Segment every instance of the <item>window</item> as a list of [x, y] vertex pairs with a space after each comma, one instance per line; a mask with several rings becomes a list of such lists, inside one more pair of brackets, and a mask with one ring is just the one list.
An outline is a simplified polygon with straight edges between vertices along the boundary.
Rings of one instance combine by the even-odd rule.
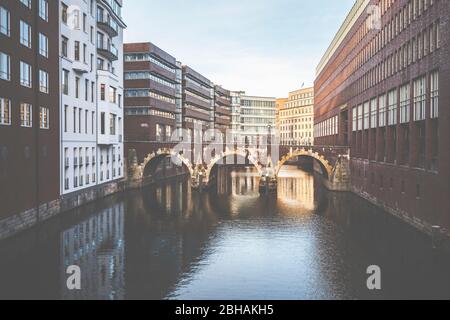
[[397, 124], [397, 90], [393, 90], [388, 93], [388, 125], [392, 126]]
[[80, 11], [78, 10], [73, 10], [73, 25], [74, 29], [79, 30], [80, 28]]
[[363, 105], [359, 105], [358, 108], [358, 116], [357, 120], [358, 130], [363, 130]]
[[160, 124], [156, 124], [156, 139], [158, 142], [162, 141], [162, 126]]
[[377, 111], [378, 113], [377, 106], [377, 99], [372, 99], [371, 104], [371, 128], [373, 129], [377, 128]]
[[77, 109], [75, 106], [73, 109], [73, 133], [76, 133], [76, 123]]
[[410, 119], [410, 86], [411, 85], [407, 84], [400, 88], [400, 123], [409, 123]]
[[74, 60], [76, 61], [80, 61], [80, 43], [79, 41], [75, 41], [74, 50]]
[[10, 71], [10, 56], [2, 52], [0, 52], [0, 79], [9, 81], [11, 76]]
[[62, 36], [61, 45], [61, 52], [62, 56], [67, 58], [68, 56], [68, 39], [66, 37]]
[[41, 33], [39, 33], [39, 51], [40, 55], [41, 55], [48, 58], [48, 37]]
[[75, 97], [78, 98], [79, 98], [80, 81], [80, 78], [79, 77], [75, 77]]
[[117, 95], [116, 96], [117, 89], [113, 87], [110, 86], [110, 95], [109, 99], [111, 103], [116, 103], [116, 99]]
[[105, 116], [105, 112], [101, 112], [101, 122], [100, 120], [101, 124], [100, 122], [101, 128], [101, 134], [104, 135], [105, 133], [105, 120], [106, 122]]
[[20, 106], [20, 116], [21, 126], [24, 127], [32, 127], [32, 106], [31, 104], [23, 103]]
[[110, 114], [110, 135], [115, 135], [116, 133], [116, 115], [114, 114]]
[[364, 103], [364, 130], [365, 130], [369, 129], [369, 125], [370, 107], [369, 102], [365, 102], [367, 103]]
[[11, 103], [9, 99], [4, 98], [0, 98], [0, 125], [10, 125], [11, 123]]
[[47, 93], [49, 93], [49, 85], [48, 74], [46, 71], [40, 70], [39, 71], [39, 86], [40, 92]]
[[48, 21], [48, 1], [46, 0], [39, 0], [39, 15], [43, 20]]
[[65, 105], [64, 108], [64, 132], [68, 132], [68, 107], [69, 109], [68, 105]]
[[64, 24], [67, 24], [68, 22], [68, 6], [66, 4], [62, 3], [61, 19]]
[[10, 12], [4, 8], [0, 6], [0, 33], [9, 37], [10, 35]]
[[431, 85], [430, 92], [430, 119], [434, 119], [438, 118], [439, 114], [439, 73], [436, 71], [431, 74], [430, 79], [430, 87]]
[[89, 91], [89, 80], [87, 79], [85, 79], [85, 101], [88, 101]]
[[68, 84], [69, 80], [69, 71], [63, 69], [62, 82], [62, 86], [63, 94], [68, 95], [69, 93], [69, 88]]
[[100, 97], [102, 101], [105, 101], [106, 96], [105, 98], [106, 93], [105, 92], [106, 88], [105, 84], [101, 84]]
[[32, 67], [28, 64], [22, 61], [20, 63], [20, 81], [21, 85], [27, 87], [31, 88], [32, 86]]
[[425, 91], [425, 76], [414, 81], [414, 121], [418, 121], [425, 120], [425, 100], [426, 96]]
[[378, 123], [379, 121], [379, 127], [385, 127], [386, 125], [386, 100], [385, 95], [383, 95], [379, 97], [379, 108], [378, 112], [379, 116]]
[[20, 2], [30, 9], [31, 9], [31, 0], [20, 0]]
[[31, 48], [31, 27], [25, 22], [21, 20], [20, 23], [20, 43], [25, 46], [29, 48]]
[[167, 126], [165, 127], [166, 131], [165, 134], [167, 142], [168, 141], [169, 141], [172, 135], [172, 128], [171, 126]]
[[40, 107], [40, 128], [43, 129], [49, 129], [49, 109], [44, 107]]

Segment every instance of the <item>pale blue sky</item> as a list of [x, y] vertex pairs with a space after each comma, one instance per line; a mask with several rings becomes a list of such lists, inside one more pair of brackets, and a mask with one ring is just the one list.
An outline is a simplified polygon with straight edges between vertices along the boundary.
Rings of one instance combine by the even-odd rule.
[[124, 4], [123, 15], [128, 28], [125, 32], [125, 42], [152, 42], [175, 57], [184, 64], [187, 64], [213, 81], [231, 90], [245, 90], [247, 94], [280, 97], [286, 97], [288, 92], [300, 88], [301, 84], [312, 85], [314, 80], [316, 67], [321, 58], [353, 4], [355, 0], [180, 0], [125, 0]]

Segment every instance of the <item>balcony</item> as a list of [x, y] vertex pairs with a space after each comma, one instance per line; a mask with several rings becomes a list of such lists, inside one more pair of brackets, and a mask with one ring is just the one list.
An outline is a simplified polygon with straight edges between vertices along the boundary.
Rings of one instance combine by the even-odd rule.
[[73, 61], [72, 64], [72, 69], [77, 73], [87, 73], [91, 70], [90, 69], [89, 65], [83, 62], [79, 61]]
[[117, 61], [119, 53], [118, 54], [118, 49], [111, 45], [98, 44], [97, 46], [97, 50], [98, 54], [99, 54], [111, 61]]
[[216, 96], [216, 102], [221, 105], [226, 106], [231, 106], [231, 101], [226, 99], [225, 98], [220, 96]]
[[109, 17], [105, 19], [105, 18], [101, 16], [97, 16], [97, 24], [98, 28], [105, 32], [112, 38], [118, 36], [119, 27], [118, 27], [117, 23], [116, 23], [109, 18]]

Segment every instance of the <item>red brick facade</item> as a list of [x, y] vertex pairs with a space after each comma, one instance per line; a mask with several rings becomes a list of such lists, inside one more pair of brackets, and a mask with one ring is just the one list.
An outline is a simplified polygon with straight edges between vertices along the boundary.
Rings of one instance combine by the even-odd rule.
[[[10, 75], [8, 79], [0, 79], [0, 98], [8, 100], [10, 108], [8, 117], [4, 113], [0, 114], [2, 118], [0, 122], [0, 220], [25, 211], [39, 212], [38, 208], [59, 198], [59, 81], [59, 20], [58, 1], [48, 1], [48, 22], [39, 16], [39, 1], [32, 1], [30, 9], [20, 1], [10, 0], [2, 0], [0, 6], [9, 13], [9, 36], [4, 29], [0, 34], [0, 52], [9, 56]], [[30, 47], [22, 45], [20, 39], [20, 21], [23, 21], [30, 26]], [[28, 64], [31, 69], [30, 86], [21, 85], [20, 62]], [[47, 58], [39, 52], [39, 33], [46, 36], [48, 40], [48, 47]], [[29, 104], [31, 112], [30, 120], [22, 121], [21, 110], [21, 104]], [[48, 73], [48, 92], [42, 92], [46, 84], [39, 81], [40, 70]], [[48, 112], [42, 112], [47, 115], [45, 125], [41, 126], [41, 108], [45, 108]]]
[[[414, 223], [428, 227], [434, 225], [450, 228], [450, 111], [448, 107], [450, 99], [448, 87], [450, 83], [450, 7], [447, 0], [370, 0], [366, 8], [346, 34], [338, 47], [321, 69], [315, 83], [316, 98], [315, 115], [315, 145], [347, 145], [351, 147], [352, 186], [355, 192], [391, 210], [399, 213]], [[378, 7], [381, 13], [381, 25], [374, 17]]]

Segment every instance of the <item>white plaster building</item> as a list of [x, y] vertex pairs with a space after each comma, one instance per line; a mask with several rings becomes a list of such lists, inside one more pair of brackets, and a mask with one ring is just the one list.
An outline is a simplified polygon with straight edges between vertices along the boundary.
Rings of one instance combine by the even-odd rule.
[[66, 194], [118, 179], [124, 176], [123, 164], [123, 29], [126, 27], [121, 18], [122, 0], [62, 0], [60, 4], [60, 16], [61, 116], [61, 193]]

